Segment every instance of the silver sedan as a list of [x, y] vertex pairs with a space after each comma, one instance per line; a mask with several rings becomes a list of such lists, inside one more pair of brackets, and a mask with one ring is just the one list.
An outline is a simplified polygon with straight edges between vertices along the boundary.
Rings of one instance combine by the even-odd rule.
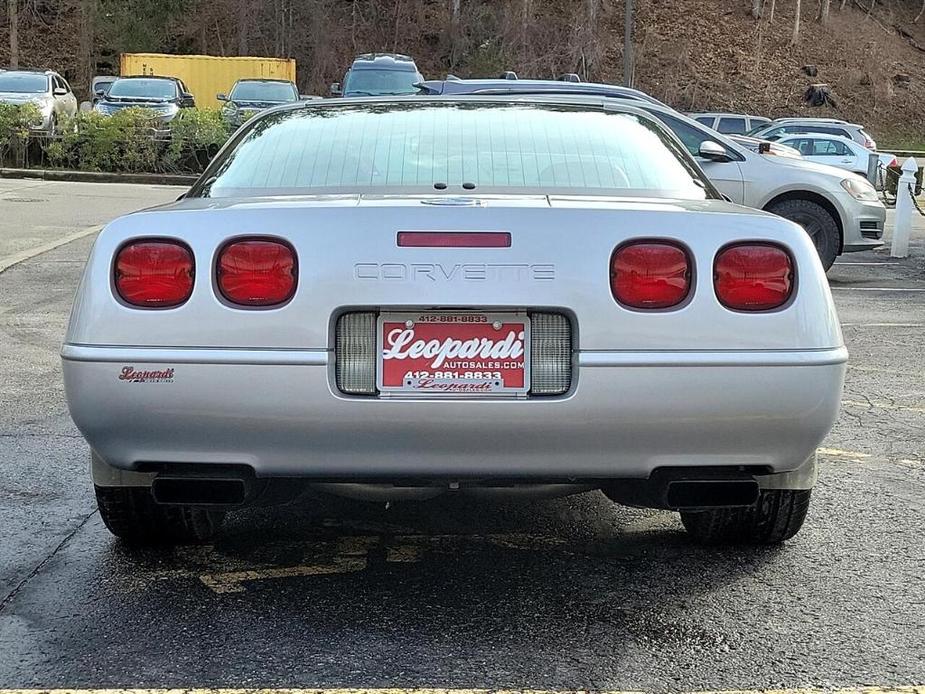
[[500, 96], [356, 99], [303, 103], [270, 109], [243, 126], [182, 201], [119, 218], [101, 232], [86, 266], [63, 349], [65, 384], [72, 417], [91, 446], [93, 477], [102, 518], [116, 535], [132, 541], [198, 541], [213, 535], [227, 510], [281, 496], [304, 484], [327, 493], [377, 500], [502, 491], [542, 497], [599, 489], [620, 503], [678, 511], [692, 536], [702, 542], [775, 543], [793, 536], [803, 524], [816, 476], [815, 451], [836, 418], [847, 356], [822, 265], [808, 236], [792, 221], [725, 202], [678, 141], [642, 109], [588, 97], [519, 99]]

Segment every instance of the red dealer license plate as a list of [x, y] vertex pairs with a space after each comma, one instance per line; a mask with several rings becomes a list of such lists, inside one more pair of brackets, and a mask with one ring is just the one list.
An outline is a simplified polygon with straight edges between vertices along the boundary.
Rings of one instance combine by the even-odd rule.
[[386, 313], [379, 315], [378, 334], [379, 359], [377, 371], [377, 385], [382, 393], [452, 395], [499, 395], [524, 394], [529, 390], [530, 378], [529, 370], [530, 320], [525, 314], [464, 312], [454, 313], [423, 312], [419, 313]]

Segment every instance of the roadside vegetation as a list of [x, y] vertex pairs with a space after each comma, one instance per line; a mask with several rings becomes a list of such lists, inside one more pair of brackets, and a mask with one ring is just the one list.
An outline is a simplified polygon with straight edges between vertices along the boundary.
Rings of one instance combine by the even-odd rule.
[[0, 105], [0, 162], [3, 166], [26, 168], [47, 168], [124, 173], [200, 173], [228, 137], [228, 129], [218, 110], [182, 109], [170, 124], [169, 134], [157, 130], [149, 112], [143, 109], [125, 109], [109, 117], [95, 112], [80, 113], [74, 118], [60, 121], [55, 137], [34, 136], [29, 126], [41, 116], [33, 105]]

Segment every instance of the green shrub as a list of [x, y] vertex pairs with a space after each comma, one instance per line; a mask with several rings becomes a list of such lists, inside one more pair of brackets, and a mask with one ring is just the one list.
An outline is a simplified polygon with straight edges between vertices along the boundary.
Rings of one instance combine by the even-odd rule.
[[149, 111], [138, 108], [126, 108], [108, 117], [95, 112], [80, 113], [75, 118], [62, 121], [59, 125], [60, 136], [46, 145], [45, 154], [51, 166], [93, 171], [130, 172], [148, 172], [157, 171], [162, 145], [153, 138], [156, 124]]
[[28, 103], [19, 105], [9, 104], [0, 104], [0, 164], [6, 165], [25, 166], [27, 162], [30, 128], [41, 122], [41, 113], [36, 105]]
[[74, 118], [60, 123], [58, 139], [44, 142], [44, 153], [49, 166], [79, 170], [117, 172], [200, 173], [228, 137], [227, 128], [218, 111], [187, 109], [181, 110], [169, 125], [169, 135], [163, 132], [167, 126], [160, 125], [148, 110], [138, 108], [127, 108], [108, 116], [93, 112], [80, 113]]
[[193, 109], [182, 109], [170, 123], [171, 135], [162, 164], [166, 171], [202, 171], [228, 137], [228, 127], [219, 110]]

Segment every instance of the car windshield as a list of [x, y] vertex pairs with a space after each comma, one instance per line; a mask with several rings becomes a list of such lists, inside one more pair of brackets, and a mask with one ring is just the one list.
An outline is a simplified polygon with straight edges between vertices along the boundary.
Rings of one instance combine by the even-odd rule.
[[348, 72], [343, 89], [344, 96], [381, 95], [391, 95], [414, 94], [418, 91], [414, 85], [420, 81], [421, 77], [416, 71], [379, 69], [353, 69]]
[[17, 93], [43, 93], [48, 91], [48, 87], [49, 81], [46, 75], [26, 73], [10, 72], [0, 73], [0, 92]]
[[292, 84], [281, 82], [274, 82], [248, 81], [246, 82], [238, 82], [234, 87], [230, 95], [230, 100], [237, 101], [280, 102], [289, 102], [297, 100], [298, 95]]
[[198, 194], [213, 197], [366, 192], [406, 194], [434, 194], [435, 190], [459, 194], [468, 192], [646, 196], [703, 200], [708, 194], [709, 184], [704, 183], [691, 163], [655, 123], [642, 116], [571, 105], [517, 103], [455, 102], [449, 103], [395, 102], [312, 107], [268, 115], [258, 120], [232, 151], [214, 164]]
[[169, 100], [177, 97], [177, 85], [171, 80], [159, 79], [141, 79], [134, 78], [117, 80], [108, 88], [108, 96], [115, 98], [135, 98]]

